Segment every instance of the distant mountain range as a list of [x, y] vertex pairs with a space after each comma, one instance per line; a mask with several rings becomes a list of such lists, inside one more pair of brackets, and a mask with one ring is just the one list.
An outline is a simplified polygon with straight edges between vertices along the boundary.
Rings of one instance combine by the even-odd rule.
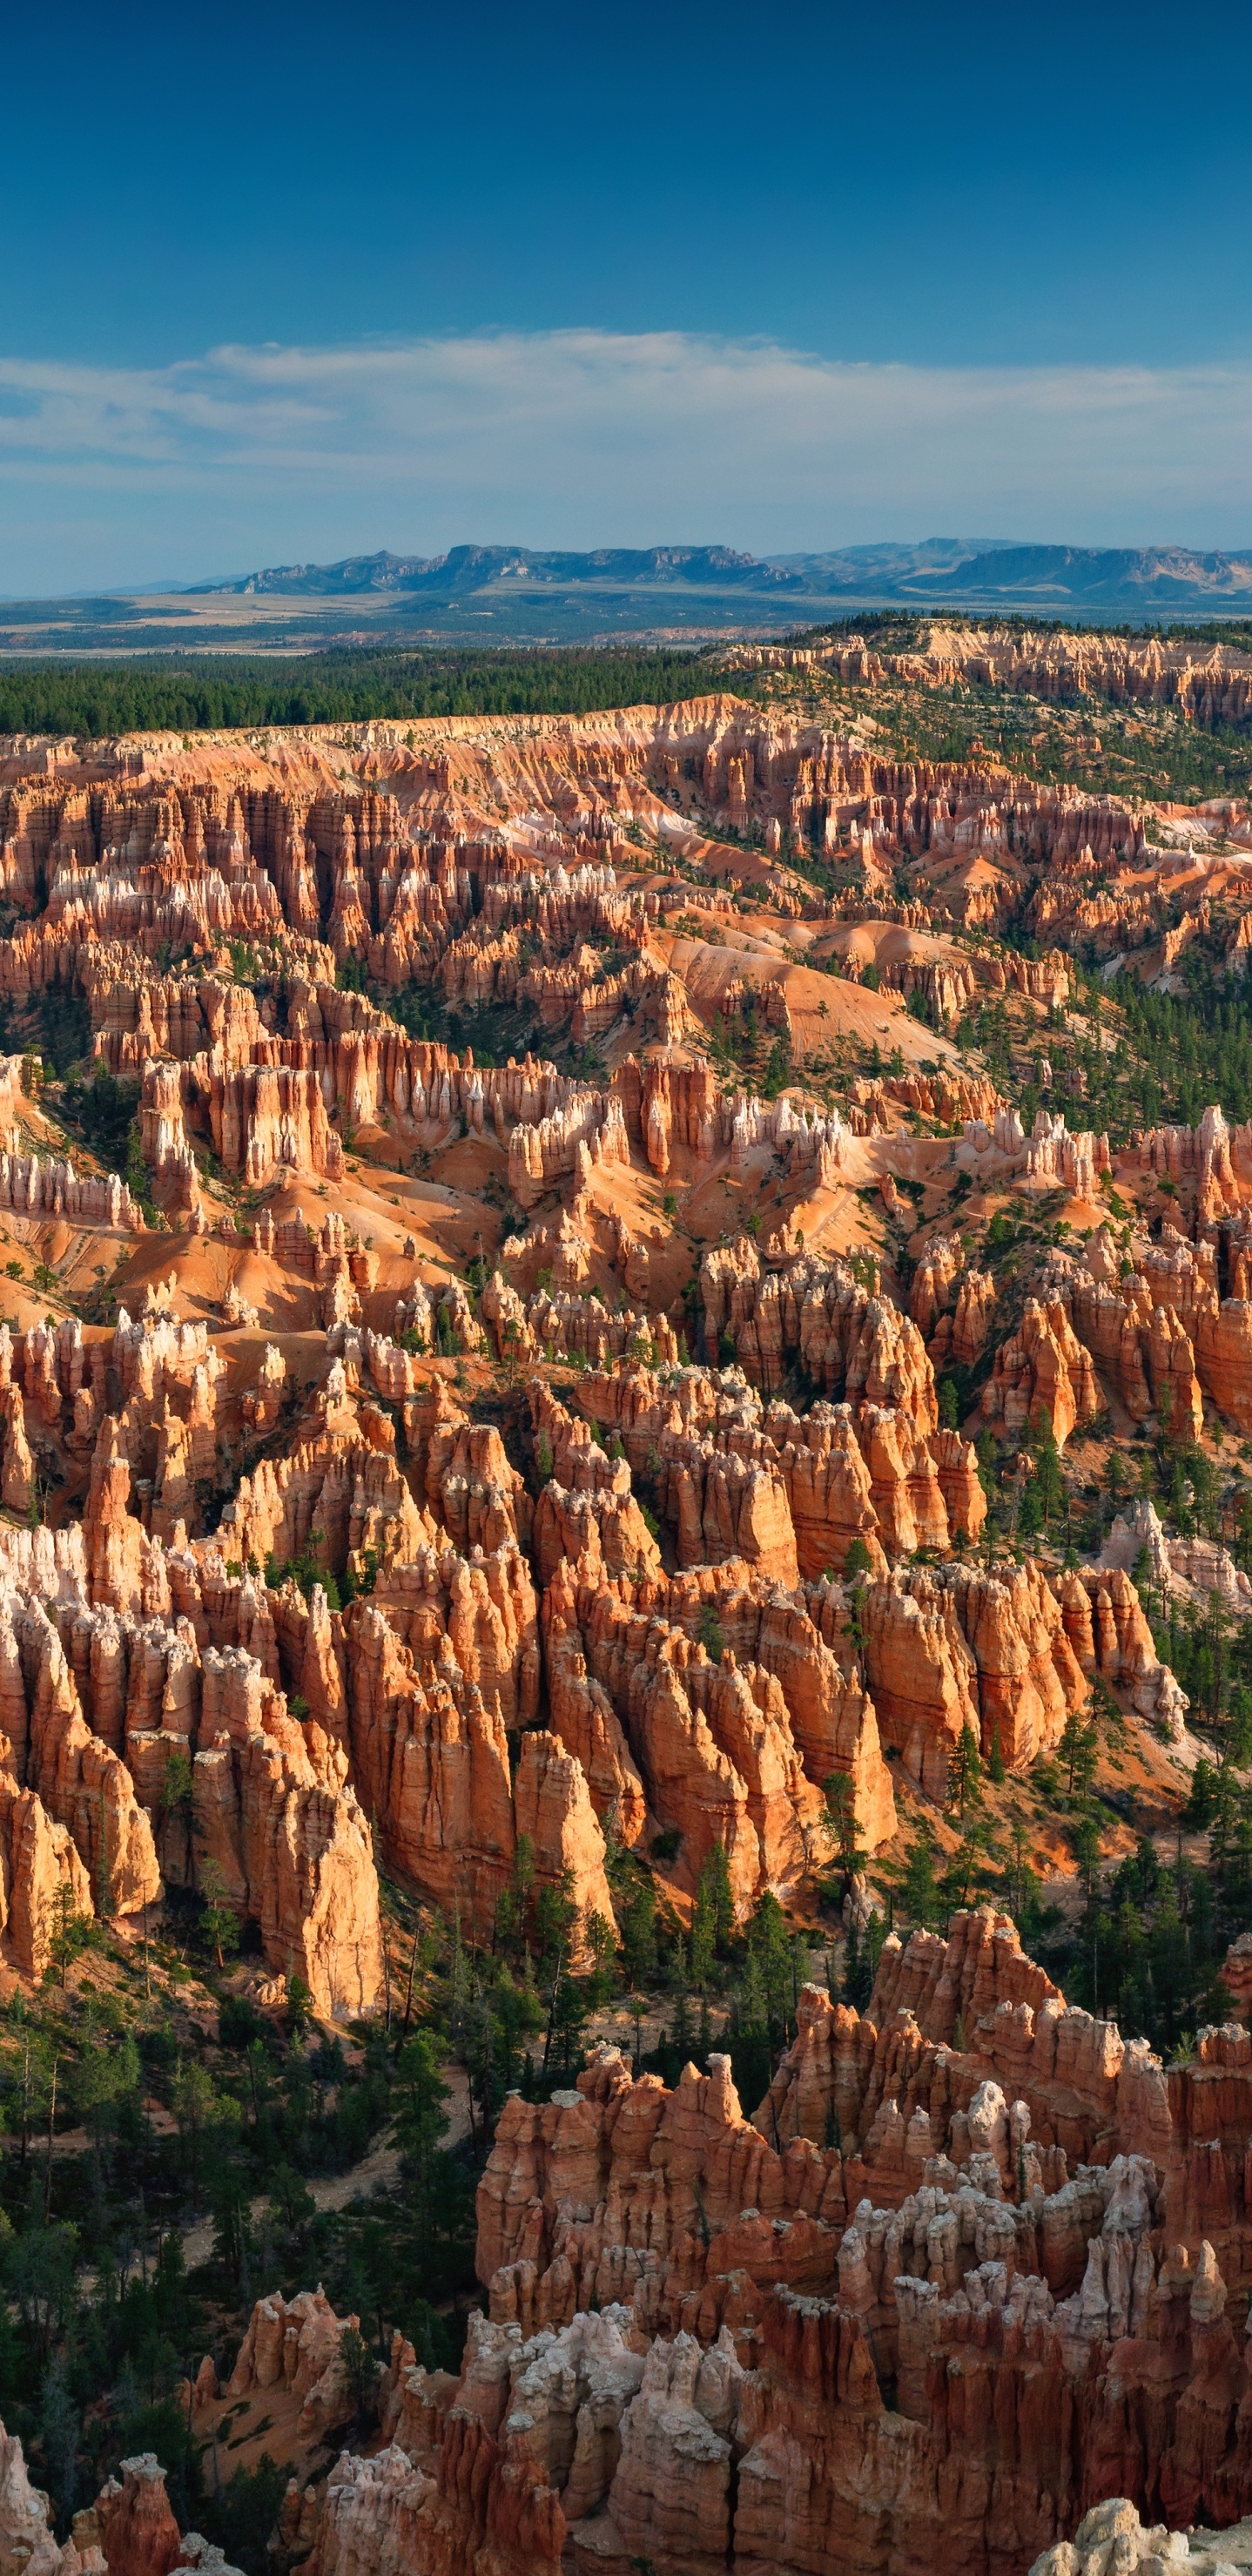
[[782, 590], [805, 587], [802, 573], [720, 547], [658, 547], [643, 549], [600, 549], [589, 552], [539, 552], [517, 547], [463, 545], [435, 558], [402, 557], [385, 552], [331, 564], [276, 567], [231, 580], [192, 585], [186, 595], [218, 594], [339, 597], [401, 592], [442, 598], [467, 595], [498, 586], [548, 587], [587, 583], [617, 589], [624, 585], [654, 587], [677, 583], [712, 589]]
[[460, 545], [433, 557], [380, 552], [329, 563], [278, 566], [177, 588], [78, 598], [9, 600], [0, 604], [0, 656], [246, 651], [300, 653], [335, 646], [587, 646], [639, 641], [703, 643], [780, 636], [887, 607], [927, 614], [961, 610], [980, 617], [1006, 613], [1092, 625], [1252, 615], [1252, 553], [1198, 553], [1181, 548], [1105, 549], [1023, 544], [993, 537], [954, 537], [762, 558], [717, 545], [553, 551], [498, 545]]
[[870, 547], [803, 561], [809, 581], [816, 579], [820, 565], [831, 584], [856, 590], [871, 581], [902, 601], [1033, 608], [1052, 615], [1102, 610], [1145, 614], [1226, 606], [1236, 610], [1252, 607], [1252, 553], [1200, 553], [1181, 548], [1103, 549], [993, 541], [960, 553], [936, 541], [916, 548]]
[[883, 544], [761, 559], [723, 547], [606, 548], [585, 552], [543, 552], [520, 547], [462, 545], [432, 559], [381, 552], [333, 563], [273, 567], [228, 580], [191, 585], [181, 596], [222, 596], [411, 601], [414, 612], [481, 595], [496, 599], [577, 588], [611, 593], [670, 590], [737, 596], [766, 594], [783, 609], [825, 601], [1016, 608], [1063, 616], [1071, 611], [1158, 614], [1173, 610], [1252, 609], [1252, 553], [1200, 553], [1181, 548], [1099, 549], [981, 539], [928, 539], [915, 545]]

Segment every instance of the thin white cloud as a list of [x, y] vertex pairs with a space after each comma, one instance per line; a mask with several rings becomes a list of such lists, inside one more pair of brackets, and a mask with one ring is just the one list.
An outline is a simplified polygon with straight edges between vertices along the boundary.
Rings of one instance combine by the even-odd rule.
[[11, 595], [234, 570], [293, 557], [322, 559], [378, 544], [431, 553], [465, 538], [576, 546], [714, 540], [772, 552], [958, 531], [1091, 543], [1252, 544], [1252, 369], [945, 369], [836, 363], [767, 343], [571, 330], [542, 334], [501, 333], [323, 349], [226, 347], [156, 371], [0, 359], [0, 593]]

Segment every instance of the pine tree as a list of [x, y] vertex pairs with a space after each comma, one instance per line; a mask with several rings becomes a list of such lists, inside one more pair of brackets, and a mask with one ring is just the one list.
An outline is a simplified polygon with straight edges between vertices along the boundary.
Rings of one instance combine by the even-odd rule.
[[845, 1946], [844, 1999], [859, 2011], [864, 2011], [871, 1994], [885, 1927], [877, 1913], [873, 1912], [862, 1930], [853, 1909]]
[[656, 1928], [657, 1894], [651, 1878], [641, 1876], [637, 1881], [627, 1904], [622, 1925], [622, 1944], [623, 1966], [628, 1984], [635, 1988], [647, 1983], [656, 1971]]
[[849, 2004], [854, 2002], [860, 1987], [860, 1945], [858, 1920], [855, 1908], [850, 1908], [845, 1936], [842, 1976], [842, 1999]]
[[200, 1892], [204, 1902], [201, 1923], [205, 1938], [213, 1950], [218, 1968], [223, 1969], [225, 1952], [237, 1952], [241, 1937], [239, 1917], [229, 1902], [226, 1883], [218, 1865], [210, 1860], [203, 1865], [200, 1874]]
[[712, 1973], [716, 1943], [716, 1909], [709, 1859], [701, 1868], [692, 1920], [690, 1958], [692, 1983], [703, 1993]]
[[834, 1770], [823, 1783], [827, 1822], [836, 1839], [839, 1864], [845, 1895], [854, 1876], [864, 1868], [867, 1855], [857, 1846], [857, 1823], [854, 1786], [850, 1774]]
[[968, 1809], [981, 1805], [982, 1766], [977, 1740], [968, 1721], [963, 1727], [957, 1745], [949, 1758], [946, 1805], [963, 1822]]
[[1100, 1836], [1098, 1824], [1092, 1815], [1086, 1813], [1080, 1819], [1073, 1833], [1073, 1845], [1075, 1857], [1086, 1881], [1086, 1891], [1088, 1906], [1092, 1899], [1095, 1871], [1098, 1864], [1100, 1851]]
[[928, 1835], [922, 1833], [909, 1849], [906, 1868], [899, 1890], [901, 1905], [909, 1921], [925, 1929], [935, 1928], [943, 1911], [943, 1902], [935, 1871], [934, 1846]]
[[63, 2520], [72, 2515], [77, 2499], [77, 2455], [80, 2419], [69, 2392], [64, 2359], [57, 2357], [49, 2365], [44, 2384], [39, 2427], [49, 2467], [52, 2492], [59, 2516]]
[[419, 2241], [424, 2251], [431, 2233], [434, 2178], [440, 2143], [448, 2127], [446, 2105], [450, 2098], [431, 2036], [422, 2030], [412, 2035], [401, 2048], [396, 2064], [394, 2134], [411, 2174], [413, 2203]]
[[719, 1840], [713, 1846], [707, 1861], [717, 1949], [722, 1952], [731, 1939], [735, 1923], [735, 1909], [727, 1855], [724, 1844]]
[[759, 1900], [748, 1933], [749, 1956], [759, 1960], [766, 1998], [771, 2041], [784, 2042], [793, 2001], [792, 1947], [781, 1905], [768, 1889]]
[[1070, 1797], [1085, 1796], [1094, 1777], [1098, 1755], [1098, 1741], [1095, 1729], [1086, 1720], [1080, 1710], [1074, 1709], [1069, 1714], [1057, 1748], [1060, 1758], [1067, 1768], [1067, 1788]]
[[742, 1981], [733, 1999], [728, 2035], [731, 2042], [732, 2069], [742, 2100], [759, 2101], [768, 2089], [771, 2075], [767, 1997], [760, 1957], [750, 1946]]
[[677, 2058], [679, 2072], [692, 2058], [694, 2035], [687, 1969], [686, 1946], [681, 1939], [675, 1944], [674, 1963], [675, 1996], [670, 2031], [670, 2044]]

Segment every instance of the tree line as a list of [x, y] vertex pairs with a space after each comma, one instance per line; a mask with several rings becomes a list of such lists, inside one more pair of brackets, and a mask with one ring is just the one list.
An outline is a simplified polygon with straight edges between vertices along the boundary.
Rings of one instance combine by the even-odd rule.
[[597, 649], [527, 648], [493, 650], [339, 650], [275, 660], [229, 656], [170, 656], [138, 661], [13, 663], [0, 670], [0, 732], [50, 733], [91, 738], [138, 731], [195, 731], [460, 715], [583, 713], [637, 703], [665, 702], [728, 684], [695, 650], [609, 647]]

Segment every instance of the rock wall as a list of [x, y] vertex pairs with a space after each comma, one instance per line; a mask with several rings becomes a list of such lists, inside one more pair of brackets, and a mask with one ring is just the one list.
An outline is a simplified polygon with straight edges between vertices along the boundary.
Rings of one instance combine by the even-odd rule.
[[479, 2271], [490, 2288], [491, 2322], [474, 2319], [460, 2381], [425, 2372], [397, 2346], [384, 2422], [393, 2446], [374, 2462], [339, 2462], [311, 2562], [325, 2576], [377, 2556], [395, 2567], [627, 2567], [642, 2556], [668, 2572], [871, 2563], [909, 2574], [934, 2560], [937, 2530], [952, 2530], [951, 2563], [997, 2576], [1087, 2576], [1089, 2552], [1139, 2525], [1120, 2497], [1169, 2524], [1234, 2521], [1249, 2507], [1248, 2382], [1238, 2335], [1252, 2271], [1252, 2207], [1245, 2168], [1252, 2125], [1252, 2048], [1241, 2030], [1203, 2033], [1195, 2064], [1165, 2073], [1144, 2045], [1073, 2009], [1021, 1951], [1011, 1923], [986, 1913], [956, 1917], [951, 1938], [889, 1939], [864, 2017], [806, 1990], [797, 2039], [753, 2123], [744, 2119], [723, 2057], [668, 2090], [603, 2049], [573, 2089], [540, 2106], [509, 2102], [479, 2192]]
[[922, 1545], [947, 1549], [955, 1532], [974, 1539], [982, 1530], [987, 1511], [974, 1448], [953, 1431], [940, 1431], [933, 1371], [916, 1327], [883, 1299], [873, 1299], [841, 1379], [854, 1403], [816, 1402], [800, 1415], [778, 1400], [766, 1407], [738, 1371], [667, 1373], [664, 1380], [642, 1369], [583, 1377], [576, 1396], [581, 1411], [619, 1438], [634, 1471], [651, 1477], [658, 1511], [675, 1526], [679, 1564], [689, 1566], [737, 1555], [786, 1581], [842, 1568], [853, 1539], [860, 1541], [872, 1566]]
[[835, 1652], [833, 1604], [770, 1583], [743, 1560], [730, 1560], [710, 1576], [606, 1580], [593, 1559], [560, 1566], [544, 1595], [543, 1624], [553, 1730], [581, 1761], [598, 1811], [632, 1844], [654, 1825], [682, 1837], [672, 1876], [690, 1893], [715, 1840], [724, 1843], [737, 1902], [745, 1909], [766, 1885], [797, 1886], [829, 1841], [820, 1791], [833, 1771], [852, 1779], [859, 1831], [874, 1845], [890, 1837], [896, 1820], [890, 1777], [881, 1755], [875, 1710], [854, 1663]]
[[[353, 2014], [373, 2008], [382, 1980], [376, 1880], [368, 1825], [348, 1780], [347, 1758], [317, 1720], [292, 1718], [278, 1683], [278, 1649], [264, 1587], [250, 1578], [230, 1578], [215, 1550], [204, 1564], [184, 1546], [166, 1550], [129, 1510], [130, 1472], [105, 1421], [86, 1520], [66, 1531], [0, 1532], [0, 1667], [5, 1735], [0, 1791], [9, 1839], [5, 1929], [18, 1965], [39, 1974], [64, 1884], [76, 1911], [109, 1915], [137, 1911], [159, 1895], [162, 1875], [190, 1886], [212, 1864], [230, 1902], [259, 1923], [265, 1954], [279, 1970], [302, 1975], [320, 2013]], [[191, 1796], [171, 1810], [162, 1793], [174, 1757], [190, 1762]]]

